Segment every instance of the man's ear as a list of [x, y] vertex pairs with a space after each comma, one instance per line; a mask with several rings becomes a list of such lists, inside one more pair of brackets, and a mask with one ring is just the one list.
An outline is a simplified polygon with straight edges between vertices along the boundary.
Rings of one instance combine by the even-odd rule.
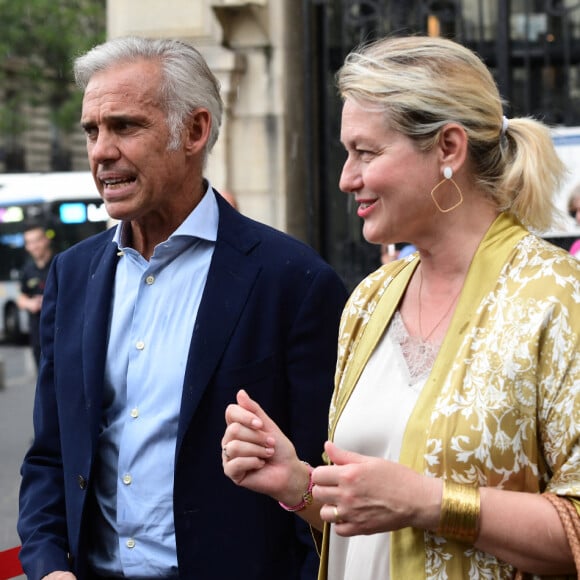
[[437, 146], [439, 150], [440, 162], [442, 166], [450, 166], [455, 173], [463, 166], [467, 158], [468, 144], [468, 139], [464, 128], [460, 125], [456, 123], [449, 123], [441, 129], [438, 144]]
[[205, 148], [209, 138], [211, 127], [211, 116], [208, 110], [203, 108], [197, 109], [188, 116], [185, 123], [186, 137], [184, 143], [187, 154], [198, 154]]

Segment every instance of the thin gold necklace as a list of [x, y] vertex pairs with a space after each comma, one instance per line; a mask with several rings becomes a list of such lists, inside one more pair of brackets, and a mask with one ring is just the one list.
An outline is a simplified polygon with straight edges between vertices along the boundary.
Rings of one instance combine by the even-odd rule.
[[421, 301], [422, 293], [423, 282], [422, 267], [419, 271], [420, 280], [419, 284], [418, 301], [418, 316], [419, 330], [420, 338], [425, 342], [427, 342], [449, 313], [451, 310], [461, 291], [462, 285], [459, 289], [450, 302], [449, 305], [442, 316], [428, 334], [424, 338], [422, 327], [422, 299]]

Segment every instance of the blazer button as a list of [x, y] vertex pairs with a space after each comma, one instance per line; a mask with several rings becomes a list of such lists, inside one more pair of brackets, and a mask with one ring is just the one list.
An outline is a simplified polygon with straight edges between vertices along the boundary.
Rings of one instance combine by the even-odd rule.
[[82, 475], [78, 475], [78, 483], [81, 490], [85, 490], [87, 486], [87, 481]]

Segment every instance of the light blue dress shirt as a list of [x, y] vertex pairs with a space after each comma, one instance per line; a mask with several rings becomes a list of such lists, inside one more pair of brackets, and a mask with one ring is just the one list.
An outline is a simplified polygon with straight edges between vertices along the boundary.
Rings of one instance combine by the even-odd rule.
[[209, 186], [202, 200], [168, 240], [156, 246], [149, 262], [135, 250], [122, 244], [124, 223], [119, 225], [113, 241], [121, 252], [116, 272], [107, 355], [102, 422], [100, 434], [95, 489], [99, 508], [94, 526], [97, 536], [88, 557], [95, 572], [101, 575], [123, 575], [134, 578], [157, 578], [178, 576], [173, 511], [173, 484], [175, 449], [183, 381], [195, 321], [216, 241], [218, 224], [218, 206]]

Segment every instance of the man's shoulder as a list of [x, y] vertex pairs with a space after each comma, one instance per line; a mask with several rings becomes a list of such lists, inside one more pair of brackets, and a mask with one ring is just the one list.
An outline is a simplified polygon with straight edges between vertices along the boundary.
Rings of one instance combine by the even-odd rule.
[[321, 256], [312, 246], [292, 235], [277, 229], [271, 226], [253, 219], [246, 216], [240, 215], [240, 223], [244, 229], [249, 238], [253, 238], [255, 245], [261, 255], [268, 255], [274, 258], [292, 258], [327, 265]]
[[66, 260], [85, 260], [96, 252], [101, 251], [108, 247], [109, 243], [113, 247], [112, 241], [114, 233], [114, 229], [109, 229], [93, 235], [80, 241], [63, 251], [53, 257], [53, 261], [57, 257], [59, 261]]
[[[222, 241], [233, 249], [227, 255], [227, 260], [239, 260], [260, 270], [260, 282], [271, 288], [294, 290], [297, 294], [310, 288], [315, 279], [317, 286], [325, 291], [332, 292], [346, 300], [346, 289], [342, 280], [338, 274], [313, 247], [291, 235], [240, 214], [230, 222], [234, 229], [223, 233]], [[227, 254], [220, 254], [223, 258]]]

